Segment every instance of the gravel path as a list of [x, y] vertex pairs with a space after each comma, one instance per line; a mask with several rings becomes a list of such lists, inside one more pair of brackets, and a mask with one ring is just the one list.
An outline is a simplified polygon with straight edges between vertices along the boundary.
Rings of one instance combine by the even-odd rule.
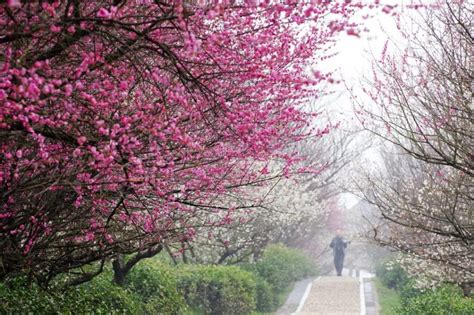
[[312, 288], [302, 310], [298, 315], [360, 315], [360, 284], [358, 278], [348, 277], [341, 277], [329, 276], [327, 277], [321, 277], [313, 282]]

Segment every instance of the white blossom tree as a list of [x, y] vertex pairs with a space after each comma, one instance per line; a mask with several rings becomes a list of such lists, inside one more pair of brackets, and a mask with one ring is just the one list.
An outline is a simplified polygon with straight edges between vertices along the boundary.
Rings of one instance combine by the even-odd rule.
[[457, 283], [468, 291], [473, 286], [474, 270], [472, 245], [474, 240], [473, 208], [474, 142], [474, 123], [472, 84], [472, 51], [473, 39], [470, 23], [474, 8], [470, 2], [437, 2], [436, 9], [422, 11], [405, 25], [401, 22], [401, 33], [407, 40], [407, 47], [401, 51], [392, 48], [394, 43], [388, 42], [381, 59], [377, 60], [371, 85], [366, 91], [373, 101], [371, 107], [360, 108], [361, 118], [366, 128], [394, 146], [389, 153], [381, 154], [385, 164], [379, 172], [372, 170], [359, 185], [366, 199], [380, 210], [381, 222], [374, 222], [372, 237], [380, 243], [405, 253], [405, 265], [413, 274], [424, 275], [427, 282], [448, 281]]
[[[356, 135], [337, 129], [317, 139], [309, 139], [299, 144], [298, 151], [305, 157], [305, 164], [300, 166], [299, 173], [290, 179], [285, 176], [285, 171], [277, 161], [267, 164], [256, 163], [255, 167], [265, 170], [266, 176], [257, 184], [244, 187], [235, 193], [223, 196], [219, 203], [227, 206], [229, 211], [208, 213], [209, 222], [222, 222], [226, 224], [213, 224], [198, 227], [197, 238], [191, 243], [184, 243], [169, 251], [185, 260], [194, 259], [201, 262], [212, 263], [236, 263], [245, 260], [258, 258], [268, 244], [281, 242], [288, 246], [301, 248], [317, 259], [327, 246], [327, 233], [328, 215], [337, 201], [338, 196], [342, 191], [340, 187], [345, 176], [344, 172], [355, 159], [358, 151], [350, 150]], [[305, 167], [308, 163], [312, 168]]]
[[412, 158], [405, 154], [386, 153], [383, 158], [387, 166], [379, 171], [372, 172], [361, 183], [365, 188], [364, 198], [380, 210], [380, 220], [370, 220], [373, 224], [369, 236], [380, 244], [405, 253], [405, 264], [412, 274], [423, 275], [423, 281], [430, 283], [441, 281], [447, 281], [457, 283], [463, 286], [467, 286], [471, 283], [474, 270], [472, 244], [473, 223], [472, 208], [472, 201], [469, 196], [472, 195], [472, 185], [470, 190], [466, 190], [466, 176], [446, 167], [428, 164]]

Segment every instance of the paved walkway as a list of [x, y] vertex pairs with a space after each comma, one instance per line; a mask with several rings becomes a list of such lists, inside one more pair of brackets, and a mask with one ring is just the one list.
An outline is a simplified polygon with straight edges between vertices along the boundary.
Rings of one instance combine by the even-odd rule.
[[306, 301], [301, 311], [298, 315], [361, 315], [360, 302], [360, 283], [359, 278], [351, 277], [343, 277], [327, 276], [325, 277], [321, 277], [313, 282], [312, 288]]
[[[343, 277], [329, 276], [323, 276], [316, 279], [305, 279], [296, 283], [286, 302], [276, 313], [276, 315], [358, 315], [362, 314], [367, 315], [378, 315], [379, 308], [375, 288], [371, 280], [375, 275], [363, 270], [359, 270], [352, 272], [352, 278], [350, 270], [343, 270]], [[363, 279], [362, 286], [360, 280]]]

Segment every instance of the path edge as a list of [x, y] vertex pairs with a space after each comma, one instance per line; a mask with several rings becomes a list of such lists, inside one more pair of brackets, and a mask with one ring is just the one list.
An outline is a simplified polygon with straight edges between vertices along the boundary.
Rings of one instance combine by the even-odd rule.
[[297, 315], [302, 309], [305, 303], [305, 302], [309, 295], [310, 291], [312, 287], [313, 282], [318, 280], [321, 277], [317, 277], [317, 278], [310, 282], [307, 286], [305, 291], [303, 295], [295, 312], [291, 313], [291, 315]]
[[362, 315], [366, 315], [365, 295], [364, 284], [364, 278], [361, 276], [359, 276], [359, 280], [360, 298], [360, 314]]

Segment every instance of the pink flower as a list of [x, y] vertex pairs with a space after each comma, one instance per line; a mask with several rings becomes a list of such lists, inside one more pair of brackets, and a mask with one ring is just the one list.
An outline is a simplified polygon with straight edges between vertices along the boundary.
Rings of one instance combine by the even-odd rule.
[[114, 243], [114, 239], [113, 238], [110, 234], [106, 234], [105, 237], [107, 241], [109, 244], [113, 244]]
[[64, 91], [66, 96], [70, 96], [72, 94], [73, 88], [71, 84], [67, 84], [66, 86], [65, 84]]
[[72, 25], [68, 27], [67, 30], [69, 33], [74, 33], [76, 30], [74, 25]]
[[128, 86], [128, 82], [126, 81], [121, 81], [119, 85], [120, 90], [124, 91], [127, 90]]
[[78, 144], [81, 145], [85, 144], [87, 142], [87, 138], [84, 136], [80, 136], [77, 140]]
[[30, 83], [28, 87], [28, 92], [30, 96], [31, 97], [35, 99], [39, 98], [40, 94], [40, 90], [36, 84], [34, 83]]
[[81, 149], [77, 148], [73, 151], [73, 157], [76, 158], [80, 157], [82, 154]]
[[110, 19], [111, 17], [111, 13], [106, 9], [102, 7], [103, 8], [100, 8], [97, 14], [97, 17], [106, 19]]
[[8, 6], [12, 8], [17, 7], [21, 7], [21, 1], [19, 0], [8, 0], [7, 3]]
[[56, 33], [57, 33], [61, 32], [61, 28], [60, 26], [52, 25], [50, 28], [51, 32]]
[[394, 6], [390, 5], [387, 5], [383, 7], [382, 12], [387, 13], [385, 14], [389, 14], [392, 10], [393, 8], [394, 10]]
[[315, 70], [313, 73], [313, 74], [315, 77], [316, 78], [321, 78], [322, 76], [321, 72], [319, 70]]
[[356, 30], [354, 29], [350, 29], [345, 32], [350, 36], [360, 37], [360, 36]]
[[8, 96], [8, 95], [5, 90], [1, 89], [0, 92], [0, 100], [3, 100], [7, 98]]
[[83, 198], [81, 197], [83, 196], [78, 196], [80, 197], [77, 197], [74, 203], [74, 205], [77, 209], [78, 208], [81, 206]]
[[92, 232], [88, 232], [85, 237], [85, 240], [88, 241], [93, 241], [95, 237], [94, 233]]

